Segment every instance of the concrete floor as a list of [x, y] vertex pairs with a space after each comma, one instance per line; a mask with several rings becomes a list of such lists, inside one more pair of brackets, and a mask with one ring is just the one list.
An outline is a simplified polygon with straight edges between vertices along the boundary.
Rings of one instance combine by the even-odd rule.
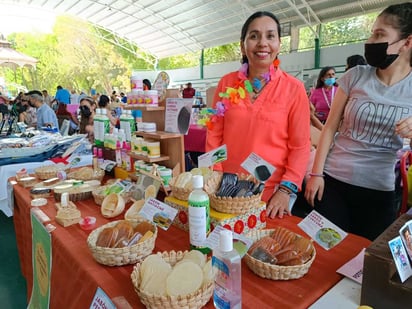
[[13, 221], [12, 217], [6, 217], [0, 210], [0, 308], [7, 309], [20, 309], [27, 308], [26, 295], [26, 282], [21, 273], [19, 260], [16, 243]]

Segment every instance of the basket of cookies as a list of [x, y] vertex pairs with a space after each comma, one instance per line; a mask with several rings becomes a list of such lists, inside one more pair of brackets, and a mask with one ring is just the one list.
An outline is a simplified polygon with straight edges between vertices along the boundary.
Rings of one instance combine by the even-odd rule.
[[155, 241], [157, 236], [157, 229], [156, 225], [145, 220], [127, 221], [129, 220], [118, 220], [106, 224], [92, 231], [87, 239], [88, 246], [91, 251], [94, 258], [98, 263], [110, 266], [117, 266], [131, 264], [141, 261], [147, 256], [151, 254], [155, 245]]
[[134, 287], [142, 303], [148, 308], [200, 308], [206, 305], [213, 293], [214, 282], [211, 259], [208, 262], [206, 256], [196, 249], [191, 251], [173, 251], [153, 254], [144, 259], [144, 261], [135, 265], [132, 272], [131, 277]]
[[57, 163], [59, 164], [51, 165], [47, 165], [36, 168], [34, 171], [37, 178], [44, 180], [57, 177], [58, 173], [64, 171], [62, 172], [68, 173], [69, 169], [70, 171], [70, 166], [62, 163]]
[[285, 228], [279, 227], [275, 229], [261, 230], [252, 231], [248, 236], [255, 241], [244, 257], [246, 264], [254, 273], [263, 278], [275, 280], [287, 280], [300, 278], [308, 272], [316, 256], [316, 251], [312, 241], [297, 234]]
[[68, 179], [72, 179], [85, 180], [83, 181], [90, 180], [97, 180], [101, 182], [102, 181], [105, 174], [105, 171], [101, 169], [94, 169], [91, 167], [83, 167], [78, 170], [69, 173], [67, 176]]
[[210, 206], [217, 211], [223, 213], [244, 214], [249, 212], [252, 208], [259, 207], [264, 184], [256, 181], [256, 179], [249, 175], [228, 173], [214, 172], [211, 177], [209, 177], [205, 183], [204, 189], [209, 194], [210, 202]]

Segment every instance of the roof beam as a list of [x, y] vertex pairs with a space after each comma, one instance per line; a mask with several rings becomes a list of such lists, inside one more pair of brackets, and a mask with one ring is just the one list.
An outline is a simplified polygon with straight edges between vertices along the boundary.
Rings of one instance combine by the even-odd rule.
[[[313, 27], [312, 25], [300, 11], [294, 3], [290, 0], [285, 0], [293, 9], [296, 13], [308, 26], [315, 36], [315, 38], [319, 38], [319, 36], [317, 32]], [[310, 6], [305, 2], [307, 1], [302, 0], [302, 4], [303, 2], [305, 6], [307, 8]], [[315, 15], [316, 17], [318, 22], [320, 23], [320, 22], [319, 18]], [[313, 12], [312, 9], [311, 12]]]

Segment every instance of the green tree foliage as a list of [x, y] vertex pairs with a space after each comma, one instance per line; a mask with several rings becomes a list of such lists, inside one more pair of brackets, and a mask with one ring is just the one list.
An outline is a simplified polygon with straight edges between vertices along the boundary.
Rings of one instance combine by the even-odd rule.
[[[372, 13], [370, 14], [343, 19], [323, 24], [321, 28], [320, 41], [321, 46], [338, 45], [342, 45], [366, 40], [370, 35], [372, 26], [375, 19], [376, 19], [377, 13]], [[302, 27], [299, 32], [299, 50], [313, 49], [315, 45], [314, 44], [315, 36], [311, 30], [307, 27]]]

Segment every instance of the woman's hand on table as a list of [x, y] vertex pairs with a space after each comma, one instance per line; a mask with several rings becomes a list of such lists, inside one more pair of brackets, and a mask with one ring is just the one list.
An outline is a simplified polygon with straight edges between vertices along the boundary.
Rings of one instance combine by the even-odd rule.
[[290, 196], [286, 193], [280, 191], [276, 191], [272, 196], [269, 201], [266, 208], [266, 213], [269, 218], [273, 219], [277, 216], [282, 219], [285, 214], [291, 215], [291, 212], [289, 210], [289, 204]]

